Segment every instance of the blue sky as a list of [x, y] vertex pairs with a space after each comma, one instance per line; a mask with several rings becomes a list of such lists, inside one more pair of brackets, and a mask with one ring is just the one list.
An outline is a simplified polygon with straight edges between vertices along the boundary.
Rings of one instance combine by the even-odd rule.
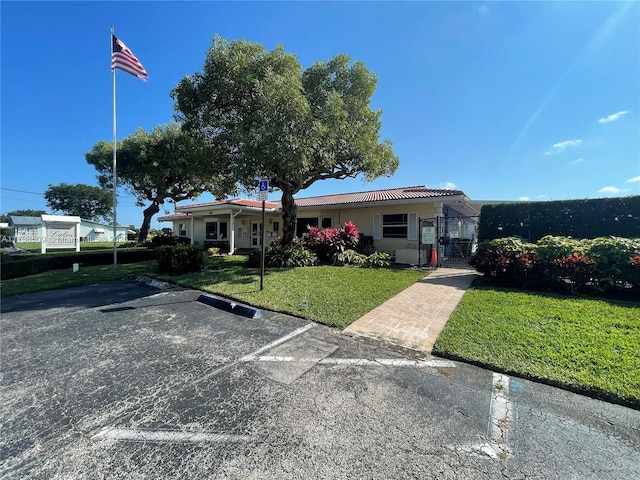
[[[112, 89], [110, 67], [110, 27], [130, 47], [150, 74], [147, 84], [125, 73], [117, 71], [117, 135], [120, 140], [140, 127], [148, 130], [174, 118], [169, 92], [183, 76], [200, 70], [213, 35], [257, 42], [271, 50], [280, 43], [306, 67], [341, 53], [361, 61], [379, 77], [371, 107], [383, 110], [381, 137], [390, 139], [401, 162], [396, 175], [370, 183], [354, 180], [318, 182], [297, 196], [305, 196], [417, 185], [462, 189], [473, 200], [548, 200], [640, 195], [640, 2], [88, 2], [1, 2], [1, 212], [24, 208], [47, 209], [42, 194], [49, 184], [84, 183], [96, 186], [95, 171], [83, 158], [97, 141], [112, 139]], [[129, 196], [119, 196], [118, 223], [140, 225], [143, 211]], [[197, 201], [209, 201], [211, 197], [205, 194]]]

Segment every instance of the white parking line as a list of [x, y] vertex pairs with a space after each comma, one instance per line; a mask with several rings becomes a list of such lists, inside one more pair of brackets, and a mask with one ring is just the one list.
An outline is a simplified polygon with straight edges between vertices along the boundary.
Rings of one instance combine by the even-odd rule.
[[243, 362], [252, 361], [262, 353], [271, 349], [303, 333], [313, 327], [315, 324], [311, 323], [309, 324], [297, 329], [290, 333], [257, 350], [256, 351], [241, 358], [239, 361]]
[[146, 442], [187, 443], [232, 443], [245, 442], [251, 440], [251, 437], [242, 435], [220, 434], [204, 432], [192, 432], [165, 430], [140, 430], [111, 427], [106, 427], [90, 438], [95, 441], [108, 440]]
[[247, 359], [243, 359], [243, 361], [274, 362], [290, 362], [313, 363], [321, 365], [345, 365], [368, 366], [388, 366], [411, 367], [432, 367], [453, 368], [456, 366], [454, 362], [446, 360], [420, 360], [398, 359], [373, 359], [347, 358], [318, 358], [304, 357], [282, 356], [257, 356]]

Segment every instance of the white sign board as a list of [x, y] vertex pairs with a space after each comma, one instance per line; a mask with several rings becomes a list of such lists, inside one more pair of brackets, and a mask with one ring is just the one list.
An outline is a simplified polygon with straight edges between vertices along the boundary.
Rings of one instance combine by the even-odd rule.
[[426, 245], [431, 244], [435, 244], [436, 242], [435, 226], [423, 226], [422, 229], [422, 244]]
[[268, 196], [268, 192], [264, 191], [260, 191], [258, 194], [258, 200], [261, 201], [267, 201]]

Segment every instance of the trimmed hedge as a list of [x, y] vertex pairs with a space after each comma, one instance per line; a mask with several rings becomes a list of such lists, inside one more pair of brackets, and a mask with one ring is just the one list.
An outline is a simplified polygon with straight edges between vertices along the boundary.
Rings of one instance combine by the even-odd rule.
[[[51, 270], [72, 268], [73, 263], [77, 263], [83, 266], [89, 266], [108, 265], [113, 263], [113, 250], [74, 252], [22, 255], [11, 255], [5, 254], [0, 257], [2, 265], [0, 278], [3, 280], [27, 276]], [[125, 264], [156, 259], [156, 250], [135, 248], [136, 249], [117, 249], [117, 255], [118, 263]]]
[[173, 274], [180, 274], [192, 272], [199, 272], [202, 268], [204, 264], [204, 252], [201, 246], [180, 244], [173, 246], [161, 246], [156, 249], [157, 255], [158, 267], [158, 271]]
[[481, 243], [478, 250], [472, 257], [469, 263], [491, 281], [507, 286], [541, 289], [567, 290], [574, 294], [583, 292], [604, 293], [621, 293], [640, 298], [640, 238], [635, 239], [612, 237], [579, 240], [568, 237], [545, 236], [535, 244], [527, 243], [516, 237], [503, 238]]
[[488, 205], [482, 207], [479, 226], [479, 241], [510, 237], [520, 237], [534, 243], [546, 235], [565, 236], [590, 239], [608, 236], [635, 238], [640, 238], [640, 196], [560, 201], [534, 202]]

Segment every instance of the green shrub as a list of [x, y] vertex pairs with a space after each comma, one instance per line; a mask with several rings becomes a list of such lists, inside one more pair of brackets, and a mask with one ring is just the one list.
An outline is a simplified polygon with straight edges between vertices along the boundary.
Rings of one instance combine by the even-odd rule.
[[178, 237], [174, 235], [168, 234], [155, 235], [151, 240], [151, 244], [152, 248], [156, 248], [164, 246], [187, 245], [191, 243], [190, 238], [186, 237]]
[[486, 205], [482, 206], [479, 228], [479, 237], [481, 241], [512, 236], [519, 236], [534, 242], [547, 235], [592, 239], [611, 235], [619, 237], [632, 238], [640, 237], [640, 196], [558, 201], [530, 202]]
[[197, 272], [201, 270], [204, 264], [204, 253], [202, 247], [193, 245], [176, 245], [174, 246], [161, 246], [156, 249], [158, 265], [158, 270], [162, 272], [173, 274], [180, 274], [192, 272]]
[[350, 249], [342, 252], [337, 253], [334, 257], [334, 264], [338, 265], [360, 267], [365, 263], [366, 255], [360, 254], [354, 250]]
[[601, 237], [588, 242], [584, 253], [590, 258], [596, 262], [596, 268], [594, 272], [594, 276], [597, 282], [597, 289], [603, 291], [622, 286], [626, 283], [634, 284], [638, 281], [636, 273], [632, 267], [630, 260], [636, 255], [640, 254], [640, 239], [633, 239], [613, 237]]
[[514, 237], [482, 242], [478, 250], [469, 261], [471, 265], [490, 279], [502, 285], [538, 288], [544, 287], [568, 288], [574, 295], [583, 291], [606, 292], [620, 292], [633, 295], [640, 294], [639, 260], [634, 260], [640, 253], [640, 239], [633, 239], [612, 237], [580, 240], [549, 235], [542, 238], [535, 244], [527, 244]]
[[388, 253], [382, 252], [373, 252], [364, 259], [363, 267], [368, 268], [379, 268], [388, 267], [391, 263], [391, 257]]
[[[273, 244], [265, 248], [265, 266], [275, 268], [285, 268], [311, 266], [317, 265], [318, 261], [317, 256], [313, 253], [299, 244], [294, 244], [287, 247], [283, 247], [278, 244]], [[249, 267], [260, 267], [261, 249], [256, 249], [249, 254], [244, 264]]]

